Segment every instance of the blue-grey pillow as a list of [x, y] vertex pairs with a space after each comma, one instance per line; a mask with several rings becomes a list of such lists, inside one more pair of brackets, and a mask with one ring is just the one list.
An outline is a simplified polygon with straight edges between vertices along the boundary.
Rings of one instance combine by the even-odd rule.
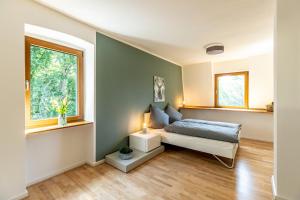
[[172, 106], [168, 105], [167, 106], [165, 110], [166, 114], [170, 115], [169, 116], [169, 123], [174, 123], [172, 122], [178, 121], [182, 119], [183, 115], [174, 108]]
[[155, 129], [159, 129], [163, 128], [168, 125], [169, 125], [169, 116], [162, 110], [158, 107], [151, 105], [150, 110], [150, 127]]

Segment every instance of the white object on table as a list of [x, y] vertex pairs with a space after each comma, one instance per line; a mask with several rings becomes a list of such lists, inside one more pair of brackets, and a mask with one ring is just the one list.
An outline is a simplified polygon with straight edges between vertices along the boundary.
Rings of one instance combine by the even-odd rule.
[[161, 144], [161, 135], [158, 133], [152, 132], [144, 133], [141, 131], [138, 132], [130, 134], [129, 138], [129, 142], [130, 148], [131, 148], [144, 152], [148, 152], [154, 149], [159, 147]]

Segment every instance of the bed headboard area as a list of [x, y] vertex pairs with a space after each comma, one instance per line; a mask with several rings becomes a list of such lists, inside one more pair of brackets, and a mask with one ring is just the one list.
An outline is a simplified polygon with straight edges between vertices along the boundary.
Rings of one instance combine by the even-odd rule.
[[[181, 67], [177, 65], [130, 46], [98, 33], [97, 32], [96, 38], [96, 121], [97, 125], [96, 130], [96, 159], [99, 160], [103, 159], [105, 155], [117, 150], [120, 146], [127, 143], [126, 139], [130, 133], [141, 129], [143, 124], [143, 113], [148, 111], [150, 103], [162, 108], [164, 108], [168, 102], [175, 107], [178, 103], [178, 99], [182, 99], [183, 95], [182, 76], [182, 72]], [[157, 100], [163, 102], [154, 102], [154, 76], [162, 77], [164, 81], [164, 95], [158, 94]]]

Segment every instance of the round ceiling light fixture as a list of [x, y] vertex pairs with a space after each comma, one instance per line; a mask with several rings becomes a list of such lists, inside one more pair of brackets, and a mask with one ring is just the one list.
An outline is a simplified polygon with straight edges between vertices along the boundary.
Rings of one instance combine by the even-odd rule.
[[224, 45], [220, 43], [211, 43], [213, 44], [209, 44], [205, 46], [206, 50], [206, 54], [211, 55], [215, 55], [219, 54], [224, 53]]

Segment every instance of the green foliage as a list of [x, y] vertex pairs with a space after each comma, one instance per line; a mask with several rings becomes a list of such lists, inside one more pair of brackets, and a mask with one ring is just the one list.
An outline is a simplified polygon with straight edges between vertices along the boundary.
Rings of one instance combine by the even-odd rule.
[[58, 116], [57, 108], [52, 105], [52, 101], [62, 102], [66, 97], [68, 100], [68, 104], [65, 110], [68, 116], [73, 116], [77, 115], [77, 57], [74, 55], [64, 53], [36, 46], [31, 46], [31, 82], [30, 86], [31, 96], [31, 119], [36, 120], [53, 118]]
[[244, 97], [245, 93], [244, 88], [244, 77], [242, 76], [225, 76], [219, 78], [219, 86], [218, 84], [219, 92], [219, 105], [224, 106], [243, 106], [244, 104]]

